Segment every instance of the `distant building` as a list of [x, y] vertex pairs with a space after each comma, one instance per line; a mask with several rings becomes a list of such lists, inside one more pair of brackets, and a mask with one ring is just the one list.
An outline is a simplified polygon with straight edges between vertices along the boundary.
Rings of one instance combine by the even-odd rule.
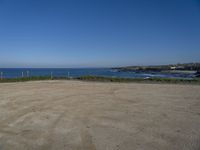
[[176, 68], [177, 67], [173, 66], [169, 68], [172, 70], [175, 70]]

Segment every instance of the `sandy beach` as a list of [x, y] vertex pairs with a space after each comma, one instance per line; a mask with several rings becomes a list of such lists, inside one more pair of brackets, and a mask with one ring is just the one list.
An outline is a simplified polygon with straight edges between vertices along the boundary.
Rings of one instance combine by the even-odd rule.
[[0, 83], [0, 150], [200, 150], [200, 86], [196, 85], [160, 84], [115, 83], [86, 82], [76, 81], [42, 81], [10, 83]]

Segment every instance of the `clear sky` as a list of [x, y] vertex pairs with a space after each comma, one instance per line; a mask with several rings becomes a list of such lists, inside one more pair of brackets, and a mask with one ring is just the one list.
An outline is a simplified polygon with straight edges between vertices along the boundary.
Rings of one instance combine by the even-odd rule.
[[135, 65], [145, 65], [164, 64], [188, 62], [200, 62], [200, 0], [0, 0], [0, 67], [105, 67]]

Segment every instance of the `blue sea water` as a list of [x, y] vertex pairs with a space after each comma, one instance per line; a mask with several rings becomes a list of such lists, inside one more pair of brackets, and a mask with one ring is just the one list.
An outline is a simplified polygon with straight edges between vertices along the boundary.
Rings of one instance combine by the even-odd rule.
[[134, 78], [150, 78], [154, 77], [169, 78], [183, 78], [190, 79], [194, 76], [192, 74], [172, 73], [165, 73], [153, 72], [149, 73], [141, 72], [119, 72], [115, 70], [108, 68], [87, 68], [83, 69], [71, 68], [26, 68], [0, 68], [0, 74], [2, 71], [3, 75], [3, 78], [17, 78], [22, 77], [22, 73], [24, 77], [31, 76], [51, 76], [51, 72], [52, 73], [53, 77], [78, 77], [88, 75], [111, 77]]

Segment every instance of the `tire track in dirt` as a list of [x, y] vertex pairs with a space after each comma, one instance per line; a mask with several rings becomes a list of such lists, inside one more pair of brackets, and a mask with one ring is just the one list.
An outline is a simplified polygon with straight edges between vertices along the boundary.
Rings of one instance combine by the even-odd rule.
[[[40, 101], [40, 99], [34, 101], [38, 102], [40, 103], [36, 105], [35, 103], [29, 107], [25, 109], [21, 110], [7, 119], [2, 122], [6, 122], [6, 125], [5, 123], [4, 128], [1, 128], [2, 127], [0, 124], [0, 133], [1, 132], [3, 132], [7, 134], [18, 134], [18, 132], [13, 130], [10, 128], [5, 128], [7, 123], [8, 124], [9, 124], [16, 121], [23, 116], [33, 112], [32, 110], [34, 109], [34, 111], [42, 111], [50, 109], [54, 106], [57, 105], [66, 105], [66, 108], [70, 99], [70, 98], [74, 97], [87, 96], [93, 95], [92, 96], [100, 94], [104, 94], [114, 96], [115, 99], [119, 101], [124, 100], [124, 99], [119, 98], [116, 94], [118, 88], [110, 88], [102, 92], [91, 93], [87, 94], [73, 94], [61, 97], [58, 98], [58, 100], [52, 99], [47, 99], [45, 102], [44, 100]], [[82, 128], [88, 124], [87, 115], [90, 115], [88, 114], [83, 116], [86, 116], [82, 118], [75, 118], [75, 122], [80, 119], [82, 121], [80, 121], [76, 124], [79, 124], [79, 131], [81, 139], [80, 148], [82, 150], [96, 150], [96, 148], [92, 140], [92, 137], [89, 132], [87, 128]], [[44, 140], [48, 141], [42, 146], [38, 148], [40, 149], [52, 149], [52, 148], [54, 141], [53, 137], [55, 129], [60, 122], [66, 115], [66, 113], [71, 113], [66, 109], [60, 113], [52, 124], [48, 128], [48, 135], [44, 136], [47, 138]], [[115, 103], [115, 105], [118, 105], [118, 103]], [[3, 129], [5, 130], [1, 130], [1, 129]], [[66, 104], [65, 102], [66, 100]]]
[[[80, 134], [82, 143], [81, 144], [77, 149], [84, 150], [97, 150], [92, 142], [92, 138], [88, 131], [87, 130], [82, 128], [81, 126], [83, 126], [89, 122], [84, 120], [86, 119], [81, 119], [83, 121], [77, 121], [78, 120], [81, 118], [77, 119], [77, 117], [75, 115], [72, 121], [72, 122], [77, 122], [78, 127], [80, 131], [79, 130]], [[66, 113], [70, 114], [70, 110], [69, 112], [68, 109], [63, 110], [61, 113], [48, 129], [49, 133], [46, 139], [48, 144], [44, 145], [43, 145], [41, 149], [52, 149], [54, 141], [53, 137], [55, 128], [57, 127], [60, 122], [66, 115]], [[66, 109], [68, 104], [69, 103], [62, 103], [64, 102], [70, 102], [65, 100], [67, 99], [65, 98], [69, 98], [79, 96], [85, 96], [94, 95], [92, 94], [73, 94], [75, 95], [70, 95], [61, 100], [54, 102], [55, 103], [58, 105], [60, 104], [57, 103], [61, 103], [60, 105], [66, 105]], [[48, 108], [53, 107], [51, 106], [55, 104], [50, 103], [52, 104], [51, 105], [45, 108]], [[98, 94], [100, 93], [96, 93], [94, 94]], [[101, 92], [100, 94], [102, 94]]]
[[96, 150], [96, 148], [92, 140], [92, 136], [90, 134], [87, 129], [81, 129], [80, 133], [82, 142], [82, 150]]

